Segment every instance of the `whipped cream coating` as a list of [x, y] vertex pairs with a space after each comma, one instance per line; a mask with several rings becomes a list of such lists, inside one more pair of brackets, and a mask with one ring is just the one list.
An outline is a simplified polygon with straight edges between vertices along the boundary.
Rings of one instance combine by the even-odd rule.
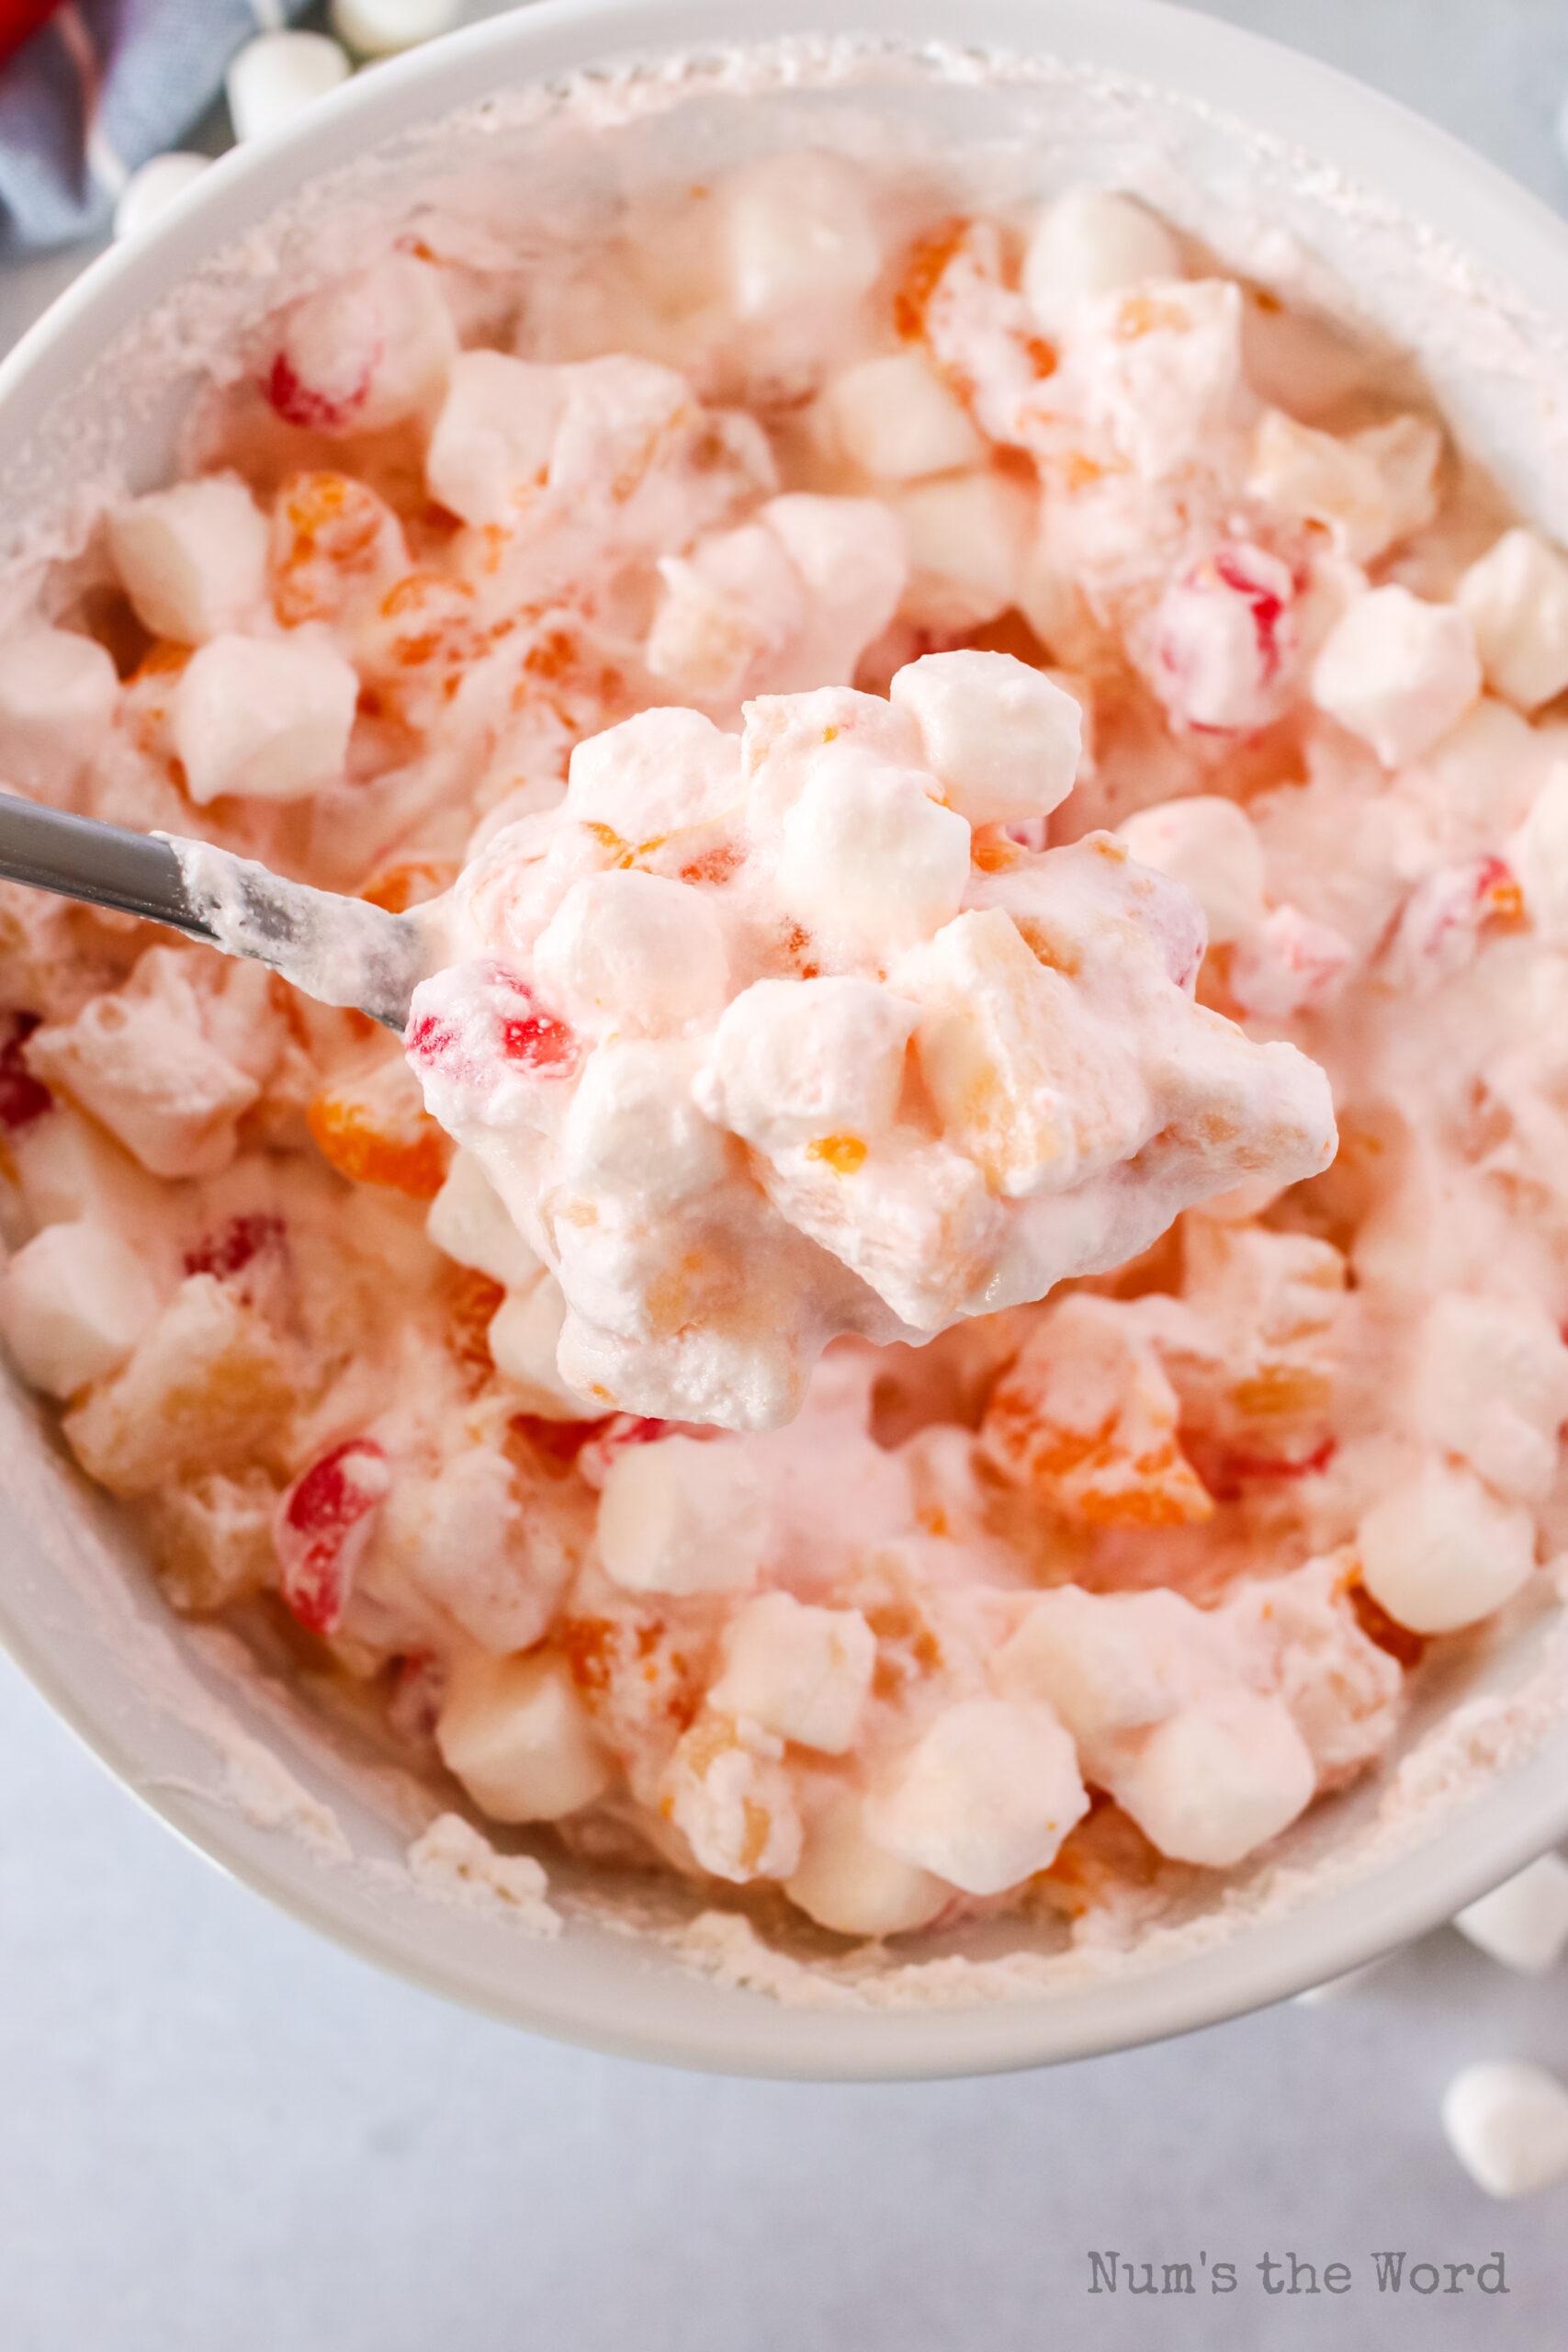
[[[1127, 912], [1137, 876], [1167, 915], [1166, 1010], [1251, 1069], [1294, 1049], [1329, 1071], [1345, 1141], [1321, 1177], [1265, 1156], [1155, 1242], [1170, 1212], [1043, 1305], [897, 1294], [825, 1351], [788, 1425], [716, 1434], [705, 1412], [607, 1413], [562, 1378], [568, 1253], [513, 1192], [492, 1127], [452, 1103], [456, 1157], [394, 1050], [255, 969], [14, 894], [4, 900], [7, 1266], [0, 1328], [86, 1471], [145, 1521], [177, 1606], [288, 1629], [313, 1668], [493, 1821], [548, 1824], [578, 1853], [661, 1861], [700, 1884], [777, 1886], [823, 1927], [878, 1938], [1012, 1905], [1093, 1926], [1125, 1901], [1189, 1897], [1376, 1763], [1394, 1737], [1423, 1654], [1528, 1599], [1562, 1532], [1557, 1437], [1568, 1403], [1556, 1048], [1568, 905], [1568, 800], [1551, 700], [1568, 675], [1562, 557], [1463, 473], [1435, 419], [1347, 366], [1273, 310], [1129, 199], [1099, 196], [1032, 219], [909, 217], [842, 156], [739, 173], [557, 275], [509, 263], [510, 308], [479, 268], [402, 250], [276, 320], [255, 373], [214, 400], [188, 483], [123, 504], [7, 645], [0, 669], [0, 774], [96, 815], [185, 834], [397, 909], [446, 891], [466, 958], [557, 980], [520, 1008], [504, 968], [426, 1010], [523, 1026], [532, 1072], [586, 1046], [570, 1095], [573, 1148], [602, 1170], [629, 1147], [666, 1222], [708, 1171], [897, 1131], [894, 1057], [993, 940], [1043, 919]], [[837, 956], [814, 974], [746, 959], [748, 860], [690, 883], [645, 846], [691, 805], [618, 823], [627, 782], [651, 806], [674, 771], [727, 851], [746, 740], [827, 695], [793, 808], [858, 713], [885, 731], [857, 774], [867, 793], [923, 801], [933, 852], [905, 889], [911, 936], [849, 866], [771, 841], [757, 875], [792, 874]], [[893, 682], [1007, 656], [1083, 712], [1088, 753], [1070, 799], [964, 804]], [[769, 1046], [767, 989], [816, 1002], [839, 985], [840, 1032], [878, 1068], [840, 1125], [834, 1046], [801, 1132], [774, 1132], [801, 1057]], [[636, 960], [698, 1007], [612, 1038], [579, 982], [605, 944], [612, 988]], [[1033, 1215], [1033, 1163], [992, 1153], [987, 1215]], [[836, 1204], [847, 1179], [819, 1158], [808, 1176]], [[692, 758], [637, 766], [654, 735]]]

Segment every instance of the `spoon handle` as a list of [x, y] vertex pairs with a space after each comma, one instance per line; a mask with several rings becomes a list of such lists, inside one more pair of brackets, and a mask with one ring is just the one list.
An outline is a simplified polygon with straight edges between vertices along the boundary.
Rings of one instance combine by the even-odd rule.
[[9, 794], [0, 794], [0, 877], [167, 924], [210, 942], [216, 937], [208, 919], [191, 904], [180, 859], [168, 839], [143, 835], [28, 801]]
[[412, 989], [434, 965], [440, 910], [437, 903], [399, 917], [367, 903], [288, 880], [258, 864], [200, 842], [142, 834], [40, 806], [0, 791], [0, 877], [167, 924], [230, 953], [261, 961], [323, 1003], [355, 1007], [400, 1035], [407, 1023]]

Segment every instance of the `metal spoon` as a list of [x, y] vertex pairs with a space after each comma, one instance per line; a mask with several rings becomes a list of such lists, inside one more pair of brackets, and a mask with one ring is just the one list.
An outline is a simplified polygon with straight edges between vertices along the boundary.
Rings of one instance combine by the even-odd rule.
[[439, 964], [439, 901], [400, 914], [279, 877], [265, 866], [206, 843], [161, 834], [142, 835], [0, 793], [0, 877], [170, 925], [231, 954], [262, 961], [321, 1002], [355, 1008], [400, 1035], [407, 1029], [412, 989]]

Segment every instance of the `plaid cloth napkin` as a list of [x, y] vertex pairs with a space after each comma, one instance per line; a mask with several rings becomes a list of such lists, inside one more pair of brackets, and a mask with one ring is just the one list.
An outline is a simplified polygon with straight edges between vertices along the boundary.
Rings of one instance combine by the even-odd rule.
[[0, 68], [0, 257], [66, 243], [105, 228], [130, 174], [149, 158], [176, 143], [218, 92], [231, 56], [245, 41], [300, 13], [306, 0], [63, 0], [28, 34], [40, 11], [35, 0], [0, 0], [0, 54], [18, 33], [25, 37]]

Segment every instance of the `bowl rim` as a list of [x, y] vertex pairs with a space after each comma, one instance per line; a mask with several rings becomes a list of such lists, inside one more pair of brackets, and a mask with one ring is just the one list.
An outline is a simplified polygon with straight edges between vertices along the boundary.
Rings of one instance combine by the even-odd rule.
[[[819, 35], [883, 40], [900, 48], [976, 46], [1097, 65], [1211, 107], [1310, 153], [1404, 207], [1553, 317], [1568, 318], [1568, 224], [1445, 130], [1344, 74], [1258, 35], [1159, 0], [968, 0], [958, 42], [952, 0], [750, 0], [740, 26], [731, 0], [537, 0], [365, 72], [282, 131], [228, 154], [147, 232], [97, 258], [0, 362], [0, 439], [18, 447], [113, 338], [201, 264], [296, 195], [301, 182], [511, 84], [537, 82], [598, 63]], [[1216, 2024], [1359, 1966], [1431, 1928], [1568, 1833], [1568, 1723], [1419, 1846], [1291, 1915], [1257, 1924], [1216, 1947], [1098, 1984], [953, 2008], [818, 2010], [683, 1974], [702, 1996], [638, 2016], [637, 1944], [606, 1981], [530, 1988], [526, 1943], [515, 1940], [515, 1983], [454, 1952], [416, 1951], [388, 1909], [353, 1894], [289, 1839], [219, 1811], [197, 1793], [153, 1780], [132, 1736], [83, 1697], [11, 1596], [0, 1584], [0, 1638], [50, 1703], [114, 1776], [197, 1851], [310, 1928], [409, 1983], [523, 2027], [615, 2054], [717, 2072], [818, 2079], [902, 2079], [1010, 2070], [1080, 2058]]]

